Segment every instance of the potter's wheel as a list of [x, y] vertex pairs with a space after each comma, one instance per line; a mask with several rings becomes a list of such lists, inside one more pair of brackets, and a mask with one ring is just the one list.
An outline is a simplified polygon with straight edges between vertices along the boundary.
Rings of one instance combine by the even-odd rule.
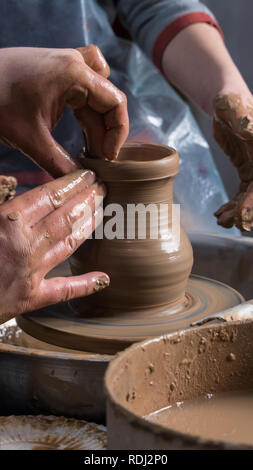
[[74, 308], [73, 303], [64, 303], [42, 309], [38, 311], [22, 315], [17, 319], [18, 325], [27, 333], [33, 337], [51, 344], [74, 350], [87, 351], [103, 354], [112, 354], [123, 349], [132, 343], [143, 340], [148, 337], [158, 336], [186, 327], [205, 316], [216, 313], [237, 305], [243, 301], [243, 297], [232, 288], [220, 282], [196, 275], [191, 275], [187, 286], [185, 298], [179, 304], [164, 308], [148, 311], [138, 311], [131, 314], [127, 313], [118, 315], [104, 316], [94, 313], [81, 317]]
[[[109, 362], [114, 356], [89, 352], [79, 352], [74, 349], [64, 350], [57, 346], [33, 338], [16, 326], [3, 325], [0, 329], [0, 369], [5, 371], [0, 376], [0, 414], [13, 414], [17, 415], [32, 414], [47, 414], [74, 417], [100, 423], [105, 421], [104, 374]], [[215, 278], [222, 282], [231, 285], [240, 292], [248, 299], [252, 298], [253, 264], [253, 239], [244, 237], [238, 238], [234, 237], [192, 233], [191, 238], [195, 255], [195, 260], [193, 270], [194, 274]], [[52, 275], [61, 277], [71, 275], [67, 262], [56, 270]], [[226, 289], [226, 293], [233, 292], [233, 297], [229, 304], [241, 303], [241, 296], [235, 293], [233, 289]], [[59, 312], [54, 306], [47, 310], [47, 315], [54, 315], [54, 311]], [[216, 305], [215, 311], [222, 309]], [[69, 308], [64, 310], [70, 315]], [[190, 324], [193, 319], [187, 319]], [[16, 325], [13, 319], [12, 324]]]

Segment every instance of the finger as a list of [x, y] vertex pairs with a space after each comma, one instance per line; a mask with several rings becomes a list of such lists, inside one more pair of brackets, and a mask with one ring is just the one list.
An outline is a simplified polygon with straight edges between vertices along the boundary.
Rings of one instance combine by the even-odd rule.
[[232, 200], [222, 205], [214, 214], [216, 217], [220, 216], [224, 212], [235, 209], [237, 205], [236, 201]]
[[[110, 82], [97, 74], [90, 69], [88, 70], [78, 65], [73, 73], [73, 78], [76, 82], [75, 89], [78, 97], [78, 101], [73, 94], [73, 89], [69, 90], [70, 99], [70, 103], [67, 95], [67, 101], [75, 110], [75, 114], [82, 128], [87, 132], [87, 121], [86, 114], [82, 111], [87, 107], [95, 113], [103, 115], [103, 126], [105, 131], [102, 149], [102, 153], [95, 156], [102, 158], [107, 158], [112, 160], [117, 158], [120, 148], [126, 139], [129, 131], [129, 122], [127, 108], [127, 100], [125, 95]], [[79, 89], [87, 90], [87, 95], [81, 93]], [[88, 134], [89, 141], [91, 140]], [[80, 106], [77, 105], [79, 101]]]
[[[103, 210], [100, 206], [92, 215], [93, 216], [84, 220], [80, 220], [73, 228], [72, 233], [60, 241], [50, 249], [45, 252], [44, 256], [40, 258], [40, 264], [44, 268], [39, 270], [43, 276], [44, 276], [56, 266], [63, 262], [77, 250], [81, 244], [87, 240], [95, 229], [97, 227], [100, 225], [103, 219]], [[43, 261], [41, 264], [41, 260]]]
[[102, 76], [106, 78], [108, 78], [110, 74], [110, 68], [107, 62], [98, 46], [92, 44], [85, 47], [81, 47], [76, 49], [79, 51], [83, 58], [86, 64], [91, 68], [97, 73]]
[[[89, 222], [97, 208], [101, 205], [102, 201], [106, 194], [106, 190], [104, 185], [100, 183], [96, 183], [89, 188], [81, 192], [74, 197], [67, 201], [64, 205], [41, 220], [33, 227], [33, 232], [35, 237], [37, 249], [40, 251], [41, 255], [46, 253], [60, 241], [66, 241], [65, 239], [70, 235], [74, 236], [75, 232], [78, 237], [77, 231], [81, 227]], [[87, 235], [89, 236], [91, 232]]]
[[87, 106], [78, 111], [78, 113], [74, 112], [77, 118], [81, 125], [85, 138], [85, 152], [90, 156], [94, 156], [102, 158], [106, 158], [104, 151], [104, 146], [106, 131], [104, 123], [104, 119], [102, 114], [98, 114]]
[[233, 226], [236, 213], [235, 214], [235, 209], [231, 209], [233, 210], [227, 210], [225, 211], [217, 217], [217, 223], [225, 228], [232, 228], [232, 226]]
[[125, 103], [121, 103], [103, 115], [96, 112], [88, 106], [75, 110], [75, 115], [82, 128], [86, 138], [88, 153], [91, 155], [105, 159], [114, 160], [116, 159], [120, 150], [128, 135], [129, 129], [129, 123], [127, 109]]
[[73, 197], [94, 183], [96, 177], [93, 171], [87, 170], [79, 170], [75, 172], [38, 187], [19, 196], [13, 200], [6, 203], [2, 208], [2, 214], [7, 216], [10, 212], [22, 214], [22, 217], [29, 225], [31, 227], [43, 218], [60, 207]]
[[62, 278], [60, 277], [42, 281], [40, 287], [38, 304], [35, 308], [41, 308], [45, 306], [67, 301], [76, 298], [84, 297], [97, 292], [109, 286], [110, 280], [107, 274], [100, 272], [92, 272], [79, 276]]
[[55, 178], [60, 177], [81, 168], [80, 163], [69, 154], [53, 137], [45, 122], [40, 118], [38, 123], [34, 124], [32, 131], [30, 129], [20, 137], [18, 142], [20, 150], [34, 161], [42, 168], [46, 170], [49, 174]]
[[118, 156], [121, 147], [124, 143], [128, 135], [129, 131], [129, 124], [127, 108], [124, 102], [123, 102], [116, 107], [105, 115], [105, 123], [106, 131], [103, 149], [104, 153], [108, 159], [115, 160]]

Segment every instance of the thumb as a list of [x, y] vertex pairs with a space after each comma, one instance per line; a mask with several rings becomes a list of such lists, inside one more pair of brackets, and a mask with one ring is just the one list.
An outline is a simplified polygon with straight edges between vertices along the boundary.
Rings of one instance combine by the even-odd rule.
[[38, 164], [42, 168], [46, 170], [49, 174], [55, 178], [63, 176], [76, 170], [82, 168], [79, 162], [70, 155], [53, 137], [46, 124], [41, 124], [35, 129], [27, 135], [28, 134], [23, 134], [22, 139], [18, 146], [20, 150]]

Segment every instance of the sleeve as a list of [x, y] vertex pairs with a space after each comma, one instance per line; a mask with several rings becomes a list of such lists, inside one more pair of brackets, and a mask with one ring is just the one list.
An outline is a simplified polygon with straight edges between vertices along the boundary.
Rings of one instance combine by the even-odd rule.
[[216, 27], [223, 37], [220, 27], [215, 18], [208, 8], [198, 0], [116, 0], [117, 13], [124, 27], [128, 30], [132, 37], [144, 51], [153, 61], [158, 68], [161, 69], [161, 63], [164, 50], [172, 39], [184, 28], [191, 24], [199, 22], [204, 22]]

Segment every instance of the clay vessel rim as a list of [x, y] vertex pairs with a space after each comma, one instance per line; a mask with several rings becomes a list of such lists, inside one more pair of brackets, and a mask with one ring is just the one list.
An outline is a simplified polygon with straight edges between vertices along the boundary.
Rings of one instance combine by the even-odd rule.
[[113, 380], [114, 372], [120, 371], [121, 363], [124, 361], [125, 357], [131, 357], [134, 352], [139, 350], [151, 343], [155, 342], [159, 343], [165, 340], [173, 341], [173, 339], [190, 334], [195, 331], [199, 331], [215, 329], [233, 324], [233, 326], [239, 326], [245, 323], [253, 323], [253, 320], [240, 320], [236, 321], [227, 321], [225, 325], [216, 323], [212, 324], [186, 328], [187, 329], [180, 330], [164, 335], [152, 338], [147, 338], [146, 340], [133, 344], [117, 354], [115, 358], [110, 362], [106, 370], [104, 378], [104, 389], [107, 401], [109, 399], [114, 409], [123, 414], [126, 420], [130, 423], [134, 422], [137, 427], [152, 433], [153, 434], [162, 436], [169, 439], [173, 438], [175, 440], [177, 439], [190, 444], [203, 446], [224, 449], [228, 447], [238, 449], [253, 449], [253, 445], [243, 444], [239, 445], [235, 443], [226, 441], [211, 439], [203, 439], [200, 435], [180, 432], [162, 425], [146, 420], [135, 412], [128, 409], [120, 403], [113, 392]]
[[[99, 159], [94, 157], [86, 156], [83, 152], [81, 161], [84, 168], [90, 168], [97, 172], [102, 171], [101, 175], [98, 172], [98, 176], [101, 176], [107, 180], [105, 181], [142, 181], [149, 180], [149, 181], [173, 177], [178, 173], [179, 163], [179, 159], [178, 154], [174, 148], [159, 144], [140, 142], [128, 142], [123, 145], [117, 160], [112, 161]], [[141, 149], [156, 153], [157, 158], [142, 159], [138, 160], [128, 159], [120, 160], [120, 154], [129, 149]]]

